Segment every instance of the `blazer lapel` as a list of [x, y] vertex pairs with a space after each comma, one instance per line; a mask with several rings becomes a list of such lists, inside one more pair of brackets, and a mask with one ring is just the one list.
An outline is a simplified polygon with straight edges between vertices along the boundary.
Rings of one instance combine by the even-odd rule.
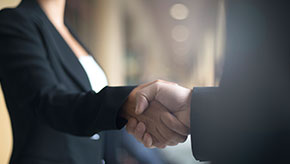
[[63, 66], [63, 67], [68, 74], [80, 88], [84, 91], [86, 91], [91, 90], [91, 86], [88, 78], [86, 73], [84, 69], [71, 49], [67, 44], [65, 41], [51, 22], [37, 3], [38, 2], [34, 2], [34, 4], [30, 4], [33, 9], [32, 11], [35, 11], [35, 13], [31, 13], [36, 17], [39, 17], [40, 19], [41, 20], [37, 21], [41, 23], [40, 28], [41, 33], [42, 33], [47, 44], [53, 44], [53, 47], [55, 47], [55, 51]]
[[66, 71], [71, 77], [83, 90], [87, 91], [91, 89], [91, 86], [86, 73], [84, 69], [81, 65], [77, 58], [72, 51], [68, 46], [60, 35], [56, 37], [55, 38], [56, 42], [54, 42], [56, 49], [58, 55], [64, 68]]

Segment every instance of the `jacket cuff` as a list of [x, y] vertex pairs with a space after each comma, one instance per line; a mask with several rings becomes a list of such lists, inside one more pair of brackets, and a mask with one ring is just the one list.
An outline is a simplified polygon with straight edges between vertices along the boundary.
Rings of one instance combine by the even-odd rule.
[[194, 88], [193, 91], [191, 101], [191, 135], [192, 151], [193, 155], [197, 160], [202, 161], [208, 161], [213, 158], [211, 158], [212, 152], [214, 132], [215, 128], [214, 127], [215, 121], [214, 117], [215, 103], [215, 92], [218, 88], [210, 87], [206, 87], [204, 88], [200, 87], [198, 88]]
[[136, 87], [134, 86], [129, 86], [125, 87], [106, 87], [100, 92], [104, 92], [100, 94], [105, 97], [102, 98], [104, 102], [101, 108], [99, 116], [101, 116], [104, 118], [102, 122], [102, 130], [117, 130], [123, 128], [127, 122], [128, 121], [124, 119], [119, 116], [119, 113], [122, 109], [123, 104], [124, 104], [132, 90]]

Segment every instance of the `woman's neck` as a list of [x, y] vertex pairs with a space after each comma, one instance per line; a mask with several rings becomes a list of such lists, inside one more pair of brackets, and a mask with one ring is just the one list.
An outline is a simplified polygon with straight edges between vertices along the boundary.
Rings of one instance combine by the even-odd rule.
[[65, 26], [64, 25], [64, 16], [65, 6], [66, 0], [37, 0], [41, 8], [43, 9], [47, 16], [54, 25], [54, 26], [59, 27]]

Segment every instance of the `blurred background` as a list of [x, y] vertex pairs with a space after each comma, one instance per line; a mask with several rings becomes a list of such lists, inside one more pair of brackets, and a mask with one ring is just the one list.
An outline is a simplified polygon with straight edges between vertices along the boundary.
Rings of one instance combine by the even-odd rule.
[[[67, 0], [67, 7], [66, 14], [67, 22], [74, 30], [96, 58], [108, 76], [110, 85], [134, 85], [158, 79], [168, 80], [178, 83], [183, 86], [191, 88], [197, 86], [217, 86], [222, 73], [223, 59], [223, 52], [225, 45], [225, 15], [224, 0], [80, 0]], [[153, 161], [145, 161], [140, 160], [137, 153], [129, 149], [124, 143], [135, 144], [137, 148], [142, 146], [135, 141], [135, 139], [123, 132], [108, 132], [110, 137], [116, 133], [123, 133], [122, 137], [115, 146], [117, 155], [116, 160], [119, 163], [133, 164], [144, 163], [166, 163], [175, 164], [200, 163], [195, 161], [191, 153], [190, 138], [184, 143], [174, 147], [168, 147], [163, 150], [152, 150], [142, 149], [149, 156], [154, 156]], [[0, 164], [8, 162], [13, 143], [9, 118], [2, 93], [1, 91], [0, 96]], [[16, 6], [21, 0], [0, 0], [0, 8]]]

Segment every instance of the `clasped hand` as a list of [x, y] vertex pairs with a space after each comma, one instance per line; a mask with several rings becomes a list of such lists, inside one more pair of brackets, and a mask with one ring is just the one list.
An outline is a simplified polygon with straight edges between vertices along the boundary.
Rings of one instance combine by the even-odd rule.
[[126, 128], [129, 133], [135, 136], [137, 140], [143, 143], [146, 147], [151, 148], [155, 147], [160, 148], [164, 148], [168, 145], [173, 146], [183, 142], [187, 139], [187, 135], [189, 134], [190, 122], [190, 104], [191, 90], [180, 86], [174, 83], [170, 82], [159, 80], [153, 82], [141, 85], [135, 88], [130, 94], [125, 104], [124, 104], [122, 116], [126, 118], [128, 121]]

